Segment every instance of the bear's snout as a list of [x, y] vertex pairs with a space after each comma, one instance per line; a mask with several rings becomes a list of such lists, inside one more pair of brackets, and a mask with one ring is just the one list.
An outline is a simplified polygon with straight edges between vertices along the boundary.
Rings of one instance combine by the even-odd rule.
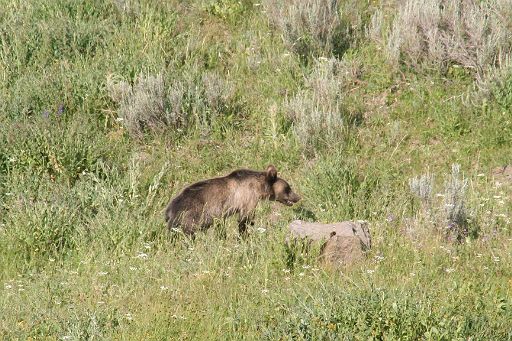
[[301, 197], [295, 193], [292, 193], [290, 196], [289, 201], [293, 203], [296, 203], [301, 200]]
[[288, 197], [285, 200], [279, 201], [288, 206], [291, 206], [296, 203], [300, 200], [301, 200], [301, 197], [295, 193], [291, 192]]

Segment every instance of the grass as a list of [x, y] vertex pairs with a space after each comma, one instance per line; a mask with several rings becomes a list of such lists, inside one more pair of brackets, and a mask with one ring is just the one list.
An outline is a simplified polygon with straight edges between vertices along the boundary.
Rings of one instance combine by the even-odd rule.
[[[367, 24], [379, 2], [358, 6], [356, 13], [346, 10], [352, 2], [336, 2], [340, 17], [332, 21], [353, 28], [343, 30], [343, 42], [308, 42], [311, 55], [295, 50], [261, 5], [252, 1], [220, 1], [156, 2], [51, 0], [41, 4], [0, 0], [0, 153], [0, 338], [8, 340], [141, 339], [411, 339], [441, 340], [456, 339], [511, 339], [512, 298], [511, 241], [512, 190], [510, 180], [493, 175], [494, 168], [512, 163], [511, 72], [489, 82], [488, 93], [478, 93], [473, 73], [453, 65], [442, 73], [426, 68], [397, 68], [390, 64], [381, 43], [363, 37], [361, 25]], [[303, 199], [295, 208], [267, 202], [258, 205], [255, 225], [246, 241], [238, 241], [236, 222], [230, 219], [192, 241], [167, 233], [162, 213], [169, 200], [187, 184], [243, 167], [262, 170], [271, 162]], [[364, 219], [369, 221], [374, 246], [364, 261], [337, 273], [320, 267], [315, 253], [286, 246], [287, 225], [294, 219], [333, 221]], [[452, 240], [446, 221], [448, 194], [458, 198], [457, 185], [447, 192], [453, 164], [460, 164], [457, 180], [464, 182], [464, 220], [471, 232]], [[290, 101], [303, 97], [319, 108], [318, 113], [302, 112], [300, 124], [288, 111]], [[409, 179], [432, 176], [427, 206], [410, 189]], [[319, 72], [318, 62], [340, 64], [338, 73]], [[157, 78], [157, 101], [140, 80]], [[112, 94], [111, 80], [124, 84], [123, 101]], [[344, 118], [323, 134], [326, 116]], [[325, 48], [342, 44], [343, 50]]]

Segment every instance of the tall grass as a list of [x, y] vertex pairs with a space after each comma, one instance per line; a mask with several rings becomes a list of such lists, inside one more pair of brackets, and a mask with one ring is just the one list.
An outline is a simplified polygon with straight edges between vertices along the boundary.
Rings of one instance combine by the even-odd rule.
[[[388, 2], [318, 1], [301, 2], [205, 1], [60, 1], [33, 2], [0, 0], [0, 255], [0, 339], [228, 339], [511, 339], [511, 190], [506, 178], [493, 178], [491, 169], [511, 163], [512, 124], [508, 110], [512, 107], [510, 81], [503, 67], [486, 100], [475, 97], [471, 106], [460, 95], [472, 87], [473, 71], [450, 66], [460, 61], [442, 61], [449, 73], [443, 75], [422, 60], [413, 66], [402, 44], [400, 73], [394, 72], [385, 55], [385, 47], [361, 36], [372, 6], [384, 8], [382, 29], [386, 30]], [[248, 238], [239, 241], [236, 221], [231, 218], [192, 240], [167, 232], [162, 214], [169, 200], [191, 182], [225, 174], [236, 168], [264, 169], [270, 162], [304, 199], [293, 208], [266, 201], [258, 206]], [[372, 236], [372, 249], [362, 262], [336, 272], [320, 267], [317, 249], [294, 249], [287, 246], [288, 225], [294, 219], [327, 222], [367, 219]], [[483, 40], [491, 38], [493, 14], [489, 14]], [[427, 167], [429, 176], [408, 182]], [[461, 165], [450, 173], [450, 164]]]

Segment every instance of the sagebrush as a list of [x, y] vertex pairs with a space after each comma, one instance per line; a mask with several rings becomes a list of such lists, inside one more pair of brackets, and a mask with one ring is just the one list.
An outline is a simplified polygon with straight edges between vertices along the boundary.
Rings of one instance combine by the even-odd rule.
[[435, 69], [445, 72], [451, 65], [459, 65], [480, 76], [489, 69], [495, 67], [511, 52], [512, 44], [509, 38], [512, 33], [512, 16], [510, 16], [512, 4], [509, 0], [463, 1], [426, 0], [427, 1], [409, 0], [402, 3], [397, 3], [398, 11], [388, 31], [384, 29], [385, 25], [382, 11], [378, 11], [374, 14], [370, 28], [370, 36], [384, 45], [389, 61], [396, 65], [404, 64], [413, 68], [422, 68]]

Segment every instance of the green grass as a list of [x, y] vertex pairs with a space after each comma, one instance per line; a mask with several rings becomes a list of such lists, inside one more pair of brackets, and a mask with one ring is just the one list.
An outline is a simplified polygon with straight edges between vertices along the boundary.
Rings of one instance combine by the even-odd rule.
[[[0, 338], [8, 340], [112, 339], [131, 340], [201, 339], [393, 340], [512, 339], [512, 250], [511, 245], [512, 183], [492, 175], [494, 168], [512, 163], [511, 77], [498, 81], [489, 96], [474, 93], [473, 77], [460, 69], [443, 75], [407, 69], [399, 71], [387, 64], [383, 51], [359, 34], [341, 57], [360, 64], [360, 74], [341, 90], [345, 114], [357, 118], [346, 123], [336, 140], [322, 141], [312, 153], [293, 132], [294, 121], [284, 112], [285, 101], [303, 90], [314, 65], [288, 49], [256, 1], [131, 2], [54, 0], [38, 3], [0, 0], [0, 102]], [[162, 214], [169, 200], [187, 184], [243, 167], [262, 170], [271, 162], [304, 200], [292, 208], [266, 202], [258, 206], [255, 225], [246, 241], [237, 239], [236, 222], [231, 219], [192, 241], [168, 234]], [[202, 74], [215, 71], [234, 87], [233, 110], [212, 118], [207, 129], [193, 121], [180, 132], [171, 126], [132, 137], [118, 117], [119, 106], [110, 98], [106, 80], [113, 76], [133, 84], [139, 75], [163, 75], [166, 84], [186, 79], [191, 89], [199, 87]], [[327, 271], [317, 261], [317, 249], [306, 252], [286, 246], [287, 226], [294, 219], [326, 221], [368, 219], [374, 246], [364, 261], [342, 271]], [[459, 244], [446, 239], [442, 192], [453, 163], [458, 163], [468, 183], [465, 202], [475, 235]], [[427, 212], [409, 190], [409, 179], [429, 171], [435, 178], [432, 210]], [[193, 115], [195, 102], [184, 96], [184, 114]], [[136, 5], [130, 11], [122, 8], [121, 3]], [[211, 115], [207, 105], [200, 114]]]

